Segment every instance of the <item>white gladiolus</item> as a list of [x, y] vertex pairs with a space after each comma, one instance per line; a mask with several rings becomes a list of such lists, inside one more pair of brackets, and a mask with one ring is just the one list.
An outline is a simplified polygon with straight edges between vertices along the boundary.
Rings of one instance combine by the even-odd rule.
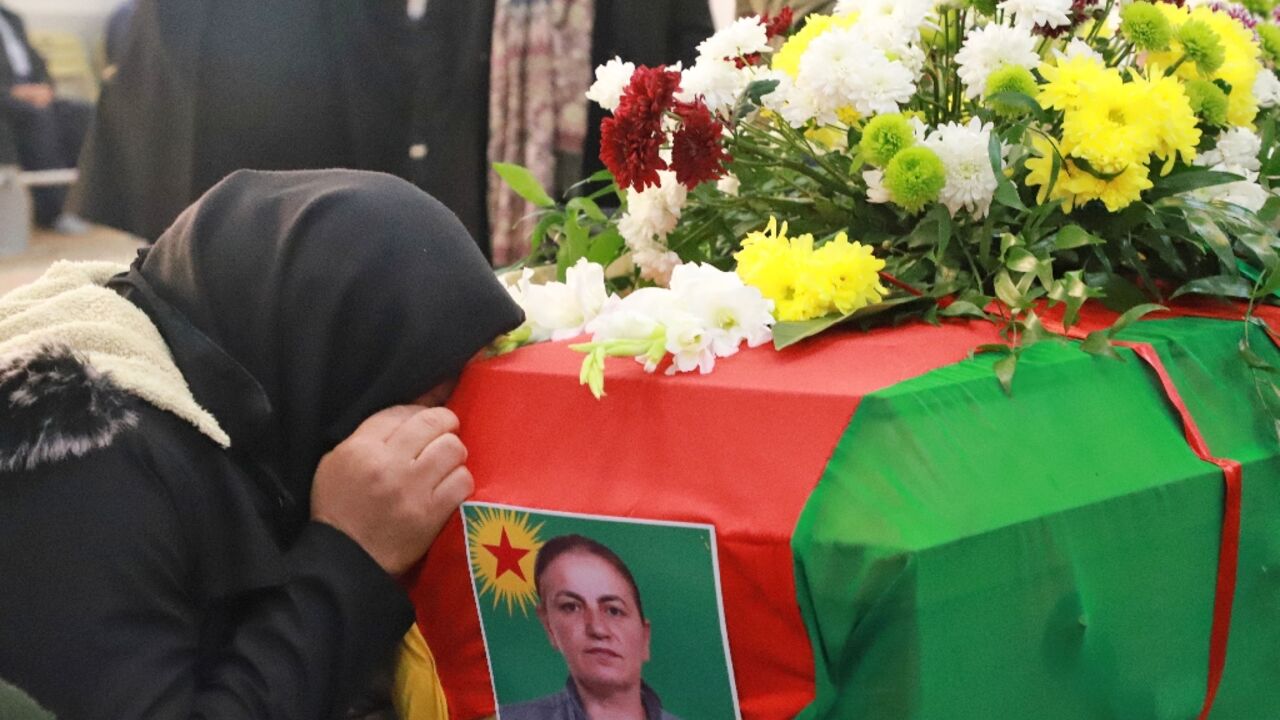
[[607, 293], [605, 288], [603, 267], [584, 258], [567, 270], [565, 283], [553, 282], [539, 285], [530, 283], [528, 274], [522, 277], [512, 294], [524, 310], [531, 333], [530, 340], [534, 342], [567, 340], [582, 334], [586, 325], [596, 318], [605, 304]]
[[737, 352], [744, 341], [752, 348], [765, 343], [772, 339], [773, 301], [764, 298], [757, 288], [746, 285], [736, 273], [723, 271], [710, 265], [689, 263], [676, 268], [671, 278], [671, 289], [678, 299], [678, 304], [697, 318], [710, 337], [711, 347], [717, 357], [729, 357]]

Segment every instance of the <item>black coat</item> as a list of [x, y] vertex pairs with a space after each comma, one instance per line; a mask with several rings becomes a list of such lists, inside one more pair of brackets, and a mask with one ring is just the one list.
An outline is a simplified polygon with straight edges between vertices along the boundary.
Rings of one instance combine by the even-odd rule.
[[[487, 204], [489, 117], [489, 80], [494, 0], [430, 0], [419, 26], [420, 77], [414, 111], [414, 142], [426, 146], [426, 155], [413, 163], [414, 182], [454, 211], [489, 255]], [[617, 56], [640, 65], [685, 63], [686, 67], [697, 57], [696, 46], [714, 32], [706, 0], [597, 0], [592, 56], [595, 67]], [[604, 167], [599, 157], [599, 125], [605, 113], [593, 104], [589, 115], [588, 136], [584, 150], [586, 161], [585, 177]]]
[[62, 345], [0, 359], [0, 674], [63, 719], [328, 718], [361, 701], [371, 678], [388, 676], [395, 649], [415, 616], [405, 593], [353, 540], [327, 525], [309, 521], [311, 485], [319, 460], [376, 410], [413, 400], [457, 373], [489, 340], [520, 325], [521, 313], [451, 213], [404, 181], [379, 174], [337, 171], [294, 173], [237, 172], [217, 186], [108, 286], [152, 320], [196, 402], [213, 416], [231, 442], [226, 450], [182, 419], [142, 402]]
[[[24, 462], [37, 452], [51, 459], [23, 472], [0, 473], [0, 676], [20, 687], [60, 718], [118, 720], [133, 718], [320, 718], [333, 716], [334, 703], [348, 702], [377, 660], [385, 662], [414, 617], [405, 593], [350, 539], [328, 526], [311, 523], [287, 552], [274, 541], [271, 498], [220, 448], [182, 421], [92, 377], [75, 356], [63, 353], [25, 358], [0, 372], [6, 426], [24, 416], [52, 419], [46, 438], [60, 444], [105, 442], [105, 448], [78, 458], [64, 457], [56, 447], [3, 448], [0, 463]], [[28, 391], [37, 403], [20, 409], [10, 404], [13, 389]]]
[[185, 206], [230, 172], [242, 168], [276, 170], [342, 167], [405, 174], [412, 76], [404, 0], [257, 0], [140, 0], [134, 13], [117, 74], [105, 85], [81, 161], [81, 180], [72, 193], [71, 206], [85, 218], [151, 239], [156, 238]]

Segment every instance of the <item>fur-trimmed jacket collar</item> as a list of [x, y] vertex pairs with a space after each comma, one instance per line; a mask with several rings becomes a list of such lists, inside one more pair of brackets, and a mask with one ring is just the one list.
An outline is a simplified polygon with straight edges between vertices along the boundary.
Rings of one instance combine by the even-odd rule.
[[231, 442], [214, 417], [197, 403], [156, 327], [141, 309], [104, 286], [110, 278], [128, 268], [117, 264], [57, 262], [38, 280], [0, 297], [0, 467], [0, 471], [30, 470], [42, 465], [80, 456], [109, 445], [119, 433], [136, 425], [135, 398], [180, 417], [224, 448]]

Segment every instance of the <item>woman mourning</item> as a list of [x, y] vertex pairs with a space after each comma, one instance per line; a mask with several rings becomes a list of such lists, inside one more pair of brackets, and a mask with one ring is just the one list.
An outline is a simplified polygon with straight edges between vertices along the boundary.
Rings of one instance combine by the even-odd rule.
[[339, 716], [390, 661], [413, 620], [412, 606], [394, 578], [414, 565], [472, 486], [454, 415], [439, 406], [465, 363], [496, 336], [517, 326], [522, 318], [459, 223], [446, 209], [404, 181], [378, 174], [349, 171], [233, 174], [198, 201], [129, 269], [105, 264], [57, 263], [43, 278], [0, 299], [0, 676], [61, 718], [325, 718]]
[[156, 238], [190, 202], [236, 169], [280, 170], [350, 168], [405, 174], [413, 67], [408, 58], [409, 29], [403, 0], [140, 0], [135, 6], [114, 76], [105, 84], [81, 162], [81, 177], [71, 202], [82, 217], [147, 238]]

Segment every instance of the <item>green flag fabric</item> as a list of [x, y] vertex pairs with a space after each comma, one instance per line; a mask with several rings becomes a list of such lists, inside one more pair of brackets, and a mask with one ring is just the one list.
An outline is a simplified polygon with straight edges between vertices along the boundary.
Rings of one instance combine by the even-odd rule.
[[[1123, 361], [1086, 355], [1074, 347], [1043, 344], [1029, 348], [1020, 361], [1010, 398], [995, 381], [990, 356], [952, 365], [865, 397], [798, 521], [792, 543], [800, 605], [814, 649], [817, 697], [801, 717], [871, 720], [1030, 718], [1045, 720], [1100, 718], [1179, 720], [1197, 717], [1204, 699], [1223, 507], [1223, 470], [1196, 457], [1157, 377], [1130, 349], [1118, 349]], [[1280, 445], [1251, 370], [1236, 350], [1245, 325], [1217, 320], [1181, 319], [1139, 323], [1121, 337], [1153, 345], [1216, 456], [1242, 462], [1244, 485], [1239, 574], [1224, 677], [1211, 718], [1276, 718], [1280, 703], [1280, 476]], [[1259, 331], [1251, 348], [1268, 363], [1280, 368], [1280, 355]]]

